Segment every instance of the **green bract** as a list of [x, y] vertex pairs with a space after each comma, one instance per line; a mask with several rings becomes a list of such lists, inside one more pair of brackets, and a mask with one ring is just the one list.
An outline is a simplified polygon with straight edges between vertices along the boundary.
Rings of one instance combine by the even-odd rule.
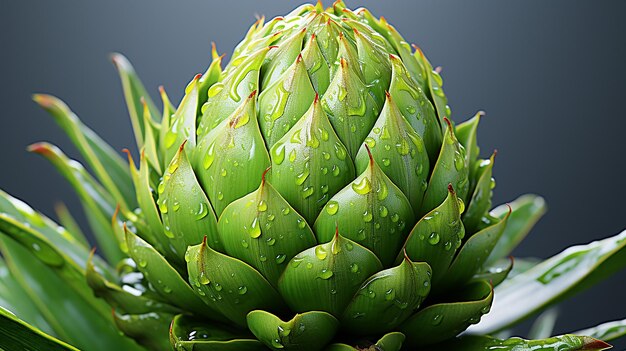
[[[74, 142], [94, 175], [53, 145], [38, 142], [28, 149], [47, 158], [77, 190], [100, 251], [89, 253], [87, 241], [66, 208], [58, 208], [62, 227], [5, 193], [0, 193], [0, 250], [0, 304], [16, 314], [0, 308], [0, 350], [93, 350], [357, 350], [604, 350], [608, 345], [591, 337], [568, 335], [550, 338], [544, 322], [540, 340], [497, 339], [486, 336], [457, 336], [490, 312], [483, 322], [469, 329], [475, 333], [493, 333], [541, 310], [573, 290], [579, 290], [625, 265], [625, 234], [572, 249], [536, 265], [523, 261], [514, 277], [508, 277], [514, 262], [506, 257], [545, 212], [543, 199], [532, 194], [491, 210], [495, 153], [482, 160], [475, 137], [481, 113], [463, 123], [453, 124], [440, 76], [418, 48], [413, 49], [387, 21], [373, 17], [366, 9], [350, 10], [339, 0], [325, 10], [321, 4], [300, 6], [284, 17], [256, 21], [225, 66], [213, 46], [213, 60], [206, 72], [192, 78], [179, 105], [175, 107], [161, 88], [162, 112], [154, 104], [128, 61], [118, 54], [111, 56], [120, 74], [139, 152], [136, 164], [128, 150], [129, 165], [62, 103], [49, 95], [35, 95], [34, 100], [49, 111]], [[624, 320], [588, 330], [596, 337], [614, 338], [624, 334]]]

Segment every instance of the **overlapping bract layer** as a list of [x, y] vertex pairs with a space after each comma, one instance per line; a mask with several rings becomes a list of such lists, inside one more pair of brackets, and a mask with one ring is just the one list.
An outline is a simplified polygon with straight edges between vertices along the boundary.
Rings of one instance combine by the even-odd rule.
[[[478, 117], [457, 127], [451, 124], [441, 79], [420, 51], [414, 52], [393, 27], [363, 9], [352, 11], [339, 2], [329, 9], [305, 4], [286, 16], [255, 23], [222, 71], [218, 54], [205, 74], [194, 77], [176, 110], [165, 98], [163, 120], [158, 124], [147, 103], [137, 123], [141, 160], [133, 175], [140, 212], [129, 220], [124, 247], [158, 299], [205, 320], [208, 329], [216, 329], [211, 320], [250, 330], [256, 338], [271, 348], [299, 348], [302, 340], [321, 338], [330, 342], [337, 333], [371, 338], [384, 333], [402, 331], [408, 336], [408, 344], [434, 343], [459, 333], [489, 310], [493, 288], [484, 280], [469, 281], [482, 267], [508, 221], [490, 216], [493, 158], [479, 161], [475, 135]], [[172, 328], [173, 345], [233, 342], [207, 335], [203, 340], [180, 335]], [[289, 332], [280, 318], [271, 314], [305, 321]], [[424, 334], [422, 324], [432, 325], [431, 335]], [[275, 323], [274, 329], [258, 323]], [[254, 345], [252, 335], [245, 345]], [[203, 307], [191, 302], [203, 300]], [[452, 313], [461, 306], [464, 313]]]

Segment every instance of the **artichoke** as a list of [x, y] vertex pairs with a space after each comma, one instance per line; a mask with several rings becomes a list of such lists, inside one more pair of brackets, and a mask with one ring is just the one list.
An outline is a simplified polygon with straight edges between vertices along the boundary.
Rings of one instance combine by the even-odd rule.
[[[491, 311], [495, 286], [528, 276], [527, 271], [505, 281], [513, 263], [505, 257], [545, 211], [542, 198], [529, 195], [492, 211], [494, 153], [481, 160], [476, 135], [481, 113], [461, 124], [453, 123], [440, 76], [417, 46], [412, 48], [393, 27], [364, 9], [349, 10], [340, 0], [325, 10], [321, 4], [300, 6], [284, 17], [256, 21], [225, 66], [214, 48], [210, 68], [192, 78], [178, 107], [173, 105], [162, 88], [163, 111], [157, 109], [126, 59], [117, 53], [111, 57], [121, 75], [139, 153], [138, 163], [126, 149], [130, 167], [58, 99], [38, 94], [34, 99], [54, 116], [83, 153], [96, 178], [52, 145], [38, 142], [29, 148], [50, 160], [77, 189], [105, 260], [86, 249], [88, 244], [68, 212], [61, 208], [62, 228], [6, 194], [2, 195], [0, 230], [18, 242], [2, 239], [6, 261], [26, 265], [28, 253], [40, 260], [30, 271], [51, 274], [98, 318], [100, 339], [106, 339], [110, 348], [165, 350], [325, 350], [494, 349], [527, 350], [550, 346], [564, 350], [603, 349], [609, 345], [592, 338], [569, 335], [537, 341], [476, 337], [454, 338]], [[30, 323], [81, 348], [94, 347], [85, 337], [61, 332], [66, 324], [46, 308], [44, 316], [54, 316], [54, 322], [36, 323], [37, 311], [32, 311]], [[617, 238], [601, 245], [585, 276], [625, 245]], [[31, 328], [32, 339], [56, 345], [60, 349], [74, 348]], [[24, 330], [25, 322], [3, 313], [8, 330]], [[488, 334], [535, 311], [502, 317], [507, 322], [483, 331]], [[98, 312], [112, 306], [112, 319]], [[136, 345], [110, 328], [113, 324]], [[558, 267], [560, 261], [543, 269]]]

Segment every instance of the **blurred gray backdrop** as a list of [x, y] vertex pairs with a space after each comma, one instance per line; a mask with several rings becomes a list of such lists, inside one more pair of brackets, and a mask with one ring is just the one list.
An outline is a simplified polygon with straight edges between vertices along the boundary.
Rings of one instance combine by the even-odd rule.
[[[479, 129], [479, 143], [484, 157], [494, 149], [499, 151], [494, 172], [497, 182], [494, 203], [506, 202], [527, 191], [544, 195], [551, 209], [515, 255], [547, 257], [572, 244], [583, 243], [615, 234], [626, 227], [626, 159], [624, 146], [626, 83], [626, 3], [618, 1], [419, 1], [399, 1], [347, 1], [350, 7], [367, 6], [375, 15], [383, 15], [411, 42], [418, 43], [435, 66], [442, 65], [445, 88], [457, 123], [482, 109], [488, 112]], [[65, 100], [84, 121], [119, 150], [134, 144], [118, 78], [108, 59], [109, 52], [120, 51], [129, 57], [149, 90], [157, 97], [157, 86], [163, 83], [173, 101], [179, 102], [185, 85], [195, 74], [204, 71], [210, 59], [210, 41], [215, 41], [221, 53], [230, 53], [258, 13], [271, 17], [287, 12], [300, 3], [289, 1], [149, 1], [145, 0], [73, 1], [2, 1], [0, 7], [0, 187], [51, 216], [53, 203], [64, 200], [73, 211], [82, 211], [71, 189], [46, 161], [25, 151], [25, 145], [46, 139], [58, 145], [74, 158], [79, 156], [51, 119], [29, 99], [33, 92], [50, 92]], [[607, 320], [626, 317], [626, 272], [621, 273], [561, 305], [557, 332], [571, 331]]]

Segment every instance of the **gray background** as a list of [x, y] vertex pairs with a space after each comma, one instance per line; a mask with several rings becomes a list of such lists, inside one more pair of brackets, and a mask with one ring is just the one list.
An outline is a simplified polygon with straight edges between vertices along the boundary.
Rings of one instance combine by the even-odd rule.
[[[626, 89], [626, 5], [617, 1], [472, 1], [405, 1], [349, 1], [350, 7], [366, 6], [377, 15], [384, 15], [411, 42], [419, 44], [434, 64], [443, 66], [444, 83], [456, 122], [465, 119], [481, 108], [487, 112], [478, 132], [484, 157], [497, 147], [495, 203], [506, 202], [527, 191], [545, 195], [551, 210], [515, 254], [548, 257], [567, 246], [613, 235], [626, 227], [625, 205], [624, 104]], [[96, 2], [42, 1], [3, 1], [0, 5], [0, 166], [0, 187], [52, 216], [52, 204], [63, 199], [75, 211], [81, 210], [71, 189], [46, 161], [23, 151], [29, 143], [42, 140], [53, 141], [74, 158], [79, 155], [49, 117], [29, 100], [32, 92], [50, 92], [64, 99], [82, 119], [117, 149], [134, 145], [118, 79], [107, 57], [111, 51], [120, 51], [129, 57], [155, 97], [157, 85], [164, 84], [173, 101], [179, 101], [186, 83], [209, 64], [209, 42], [217, 41], [219, 51], [229, 53], [259, 13], [271, 17], [288, 12], [297, 4], [289, 1], [131, 1], [116, 0]], [[626, 317], [624, 294], [626, 272], [621, 273], [562, 305], [557, 332], [571, 331], [607, 320]]]

